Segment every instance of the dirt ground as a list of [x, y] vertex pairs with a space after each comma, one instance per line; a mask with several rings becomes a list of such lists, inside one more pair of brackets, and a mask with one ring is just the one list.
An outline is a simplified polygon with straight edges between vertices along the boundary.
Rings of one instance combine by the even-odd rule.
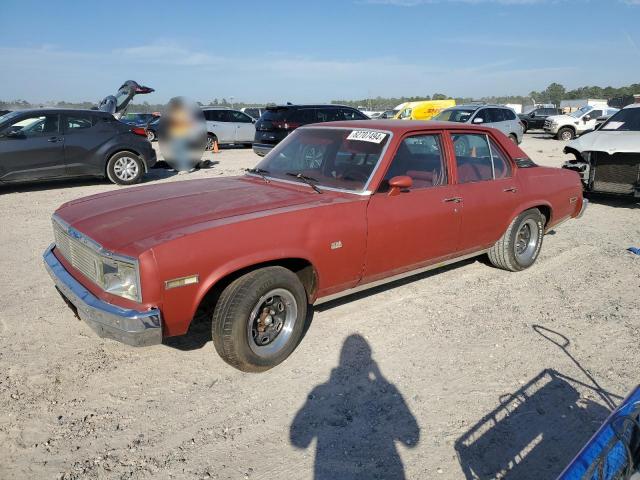
[[[629, 246], [640, 246], [640, 204], [596, 197], [582, 219], [569, 221], [545, 237], [540, 258], [531, 269], [511, 274], [491, 267], [479, 258], [316, 308], [308, 332], [295, 353], [279, 367], [260, 375], [237, 372], [219, 359], [204, 327], [183, 341], [140, 349], [101, 339], [75, 317], [59, 297], [41, 263], [41, 253], [52, 240], [50, 215], [58, 205], [73, 198], [120, 188], [97, 179], [0, 189], [1, 230], [0, 244], [0, 478], [132, 478], [297, 479], [379, 478], [442, 479], [479, 478], [554, 479], [607, 415], [608, 409], [639, 382], [640, 348], [640, 258], [626, 251]], [[259, 160], [250, 149], [226, 149], [213, 157], [213, 167], [178, 177], [165, 170], [155, 170], [146, 182], [166, 182], [237, 174]], [[541, 165], [560, 166], [562, 143], [528, 132], [522, 148]]]

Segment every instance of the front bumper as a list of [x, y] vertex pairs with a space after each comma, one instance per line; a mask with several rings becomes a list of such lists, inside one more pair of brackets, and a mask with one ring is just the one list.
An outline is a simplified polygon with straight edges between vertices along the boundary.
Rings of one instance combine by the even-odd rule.
[[584, 213], [587, 208], [589, 203], [588, 199], [584, 198], [582, 200], [582, 205], [580, 210], [577, 216], [576, 215], [576, 219], [581, 218], [584, 214]]
[[64, 267], [53, 254], [53, 244], [43, 253], [43, 261], [58, 290], [66, 301], [76, 312], [79, 318], [83, 320], [101, 337], [115, 340], [133, 346], [147, 346], [162, 343], [162, 324], [160, 311], [156, 308], [145, 311], [125, 309], [103, 301], [96, 297], [76, 280]]

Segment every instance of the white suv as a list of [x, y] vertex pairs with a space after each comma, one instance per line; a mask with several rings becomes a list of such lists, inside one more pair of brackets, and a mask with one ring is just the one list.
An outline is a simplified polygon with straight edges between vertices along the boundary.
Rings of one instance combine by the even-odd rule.
[[559, 140], [568, 141], [584, 133], [595, 129], [598, 117], [608, 117], [619, 111], [618, 109], [602, 106], [594, 106], [586, 105], [569, 114], [550, 116], [545, 120], [544, 127], [545, 132], [554, 136]]
[[248, 146], [252, 145], [255, 135], [255, 119], [240, 111], [236, 110], [221, 108], [202, 108], [206, 122], [207, 132], [207, 150], [211, 150], [215, 141], [220, 145], [225, 144], [243, 144]]

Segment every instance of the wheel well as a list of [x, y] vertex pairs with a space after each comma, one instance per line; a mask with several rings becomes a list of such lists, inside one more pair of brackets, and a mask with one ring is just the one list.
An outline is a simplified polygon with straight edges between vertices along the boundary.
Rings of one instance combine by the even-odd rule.
[[550, 207], [546, 205], [539, 205], [531, 208], [537, 208], [545, 217], [545, 227], [547, 226], [551, 218], [552, 212], [552, 211]]
[[241, 276], [255, 270], [271, 266], [281, 266], [290, 270], [296, 274], [303, 285], [307, 294], [307, 298], [311, 300], [315, 294], [318, 280], [316, 271], [313, 265], [305, 259], [299, 258], [284, 258], [260, 263], [246, 267], [230, 273], [216, 282], [207, 292], [202, 298], [194, 316], [194, 320], [204, 314], [209, 315], [213, 310], [221, 294], [228, 285]]
[[575, 134], [576, 130], [575, 127], [571, 125], [564, 125], [560, 127], [559, 127], [558, 131], [561, 131], [563, 129], [569, 129], [573, 131]]
[[111, 152], [106, 156], [105, 169], [105, 177], [109, 178], [108, 177], [108, 165], [111, 158], [115, 155], [119, 153], [125, 152], [133, 154], [141, 160], [143, 164], [144, 169], [144, 173], [148, 173], [148, 168], [146, 162], [143, 157], [139, 153], [132, 149], [128, 148], [122, 148]]

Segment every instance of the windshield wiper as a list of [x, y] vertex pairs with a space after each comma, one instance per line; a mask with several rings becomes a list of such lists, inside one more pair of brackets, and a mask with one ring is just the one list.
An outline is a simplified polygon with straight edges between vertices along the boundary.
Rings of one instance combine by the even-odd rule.
[[256, 174], [260, 176], [261, 176], [265, 183], [270, 183], [270, 180], [265, 176], [271, 173], [267, 170], [259, 168], [248, 168], [244, 170], [250, 173]]
[[314, 183], [318, 183], [318, 180], [312, 177], [301, 174], [303, 173], [286, 172], [286, 175], [295, 177], [301, 180], [308, 185], [315, 191], [320, 194], [323, 194], [322, 190], [318, 188]]

